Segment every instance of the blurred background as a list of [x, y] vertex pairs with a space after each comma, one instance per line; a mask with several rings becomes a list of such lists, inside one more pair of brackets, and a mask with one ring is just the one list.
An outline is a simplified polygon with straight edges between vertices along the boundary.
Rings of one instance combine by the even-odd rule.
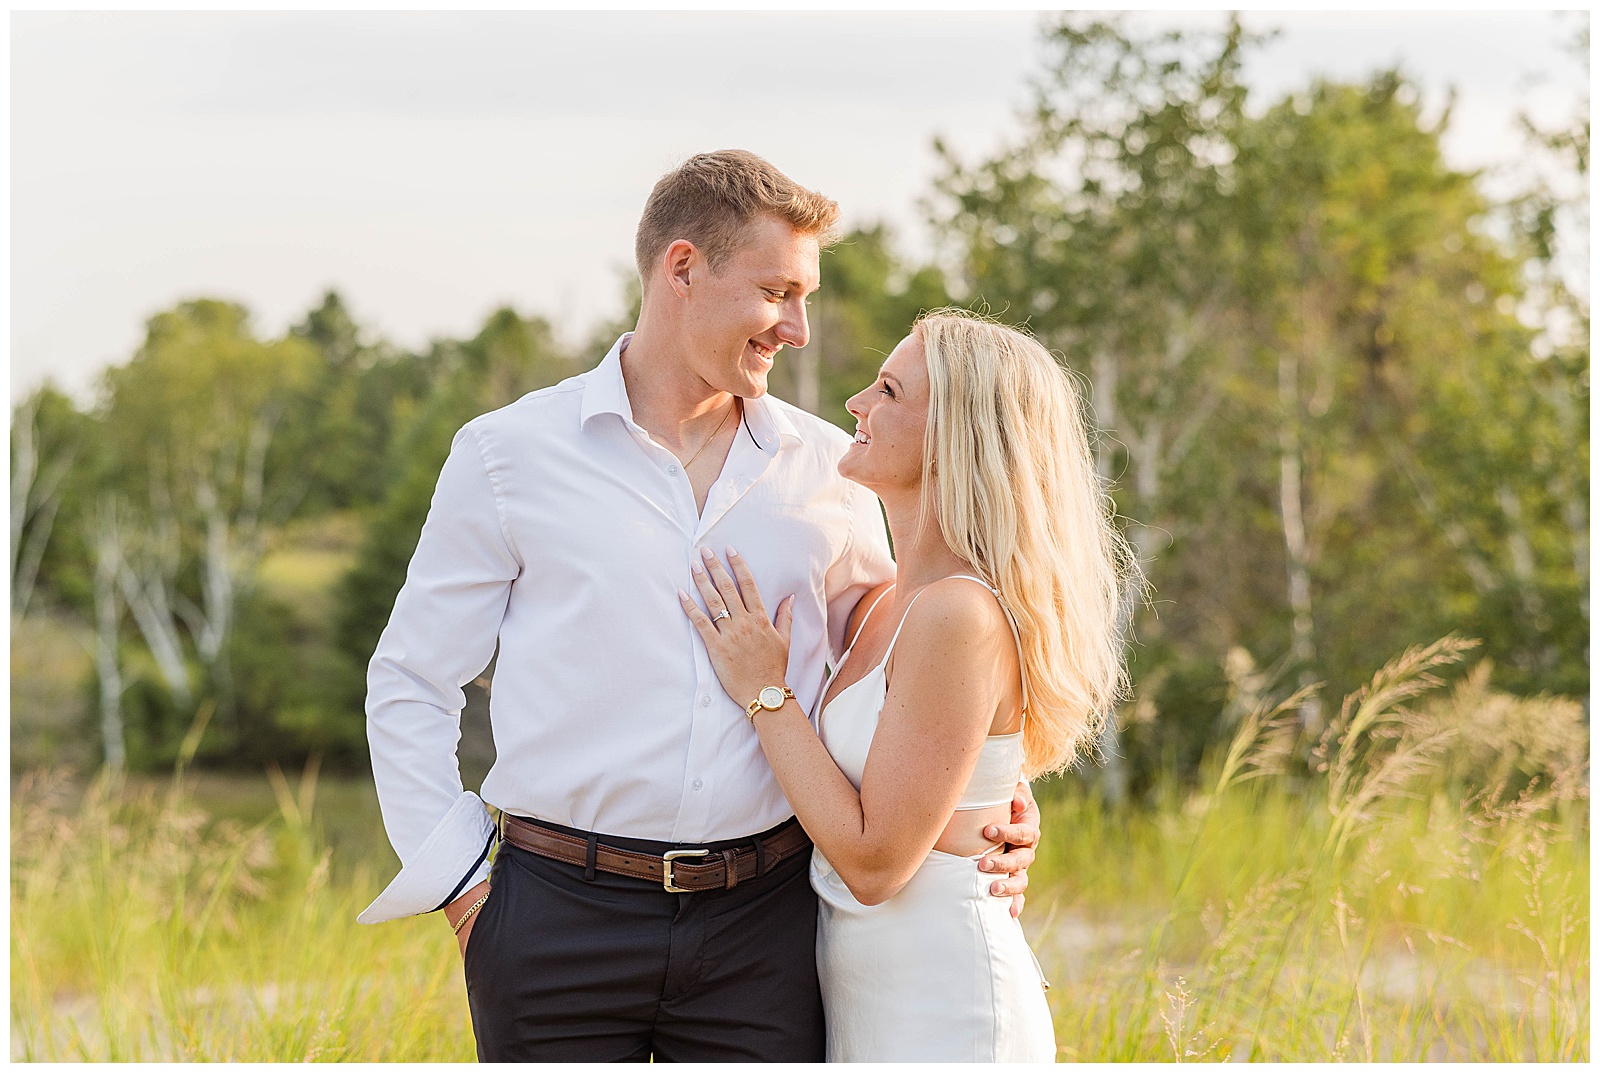
[[[346, 1023], [381, 997], [260, 999], [323, 966], [280, 965], [248, 984], [256, 1043], [218, 1051], [215, 1017], [238, 1019], [203, 952], [286, 934], [278, 917], [330, 928], [391, 874], [366, 767], [363, 671], [399, 588], [452, 434], [469, 418], [593, 366], [637, 312], [632, 230], [655, 178], [695, 151], [745, 147], [841, 202], [847, 234], [823, 256], [810, 345], [779, 360], [773, 391], [834, 422], [922, 308], [966, 304], [1032, 329], [1077, 375], [1092, 411], [1099, 465], [1151, 586], [1129, 609], [1133, 687], [1095, 761], [1040, 787], [1058, 854], [1041, 862], [1029, 927], [1083, 990], [1052, 993], [1085, 1057], [1587, 1057], [1587, 788], [1589, 664], [1589, 28], [1586, 14], [570, 14], [33, 14], [12, 15], [11, 574], [14, 1057], [452, 1057], [464, 1042], [458, 983], [432, 943], [422, 993], [448, 1027], [407, 1042]], [[19, 924], [72, 889], [103, 890], [134, 843], [152, 859], [151, 904], [169, 906], [173, 882], [212, 909], [149, 941], [190, 951], [156, 1006], [122, 1006], [144, 948], [44, 929], [19, 948]], [[463, 723], [463, 774], [475, 787], [493, 759], [481, 679]], [[1315, 1009], [1267, 1001], [1296, 980], [1311, 994], [1332, 948], [1354, 975]], [[1132, 958], [1114, 984], [1144, 990], [1119, 1013], [1085, 963]], [[1227, 959], [1264, 941], [1234, 909], [1265, 919], [1282, 957], [1242, 969]], [[1213, 1031], [1232, 987], [1258, 994], [1261, 1020]], [[1427, 1029], [1450, 1004], [1417, 989], [1463, 979], [1459, 1026]], [[64, 837], [122, 838], [97, 864], [60, 855]], [[1403, 1028], [1386, 1043], [1369, 1018], [1384, 1000]], [[1106, 903], [1143, 906], [1132, 921], [1098, 913]], [[1117, 853], [1147, 862], [1091, 878]]]

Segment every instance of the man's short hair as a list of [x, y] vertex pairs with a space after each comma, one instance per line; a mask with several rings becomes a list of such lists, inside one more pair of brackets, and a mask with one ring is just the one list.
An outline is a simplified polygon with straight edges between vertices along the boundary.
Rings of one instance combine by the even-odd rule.
[[636, 261], [643, 280], [648, 283], [652, 265], [672, 242], [681, 239], [694, 243], [715, 271], [741, 245], [740, 232], [756, 217], [766, 215], [785, 221], [801, 234], [816, 235], [826, 243], [838, 218], [837, 202], [799, 185], [757, 155], [743, 150], [725, 150], [695, 155], [657, 182], [647, 201], [636, 235]]

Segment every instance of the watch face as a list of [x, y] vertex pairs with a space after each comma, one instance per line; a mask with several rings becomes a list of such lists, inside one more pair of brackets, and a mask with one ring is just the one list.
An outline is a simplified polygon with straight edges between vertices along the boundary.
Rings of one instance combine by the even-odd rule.
[[782, 690], [776, 687], [770, 686], [762, 689], [759, 695], [759, 700], [763, 707], [769, 710], [776, 710], [782, 707], [785, 700], [785, 696]]

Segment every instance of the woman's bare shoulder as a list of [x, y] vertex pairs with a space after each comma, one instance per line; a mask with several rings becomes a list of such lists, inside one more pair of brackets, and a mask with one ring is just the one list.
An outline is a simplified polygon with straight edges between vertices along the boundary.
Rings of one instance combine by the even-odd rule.
[[992, 592], [982, 585], [962, 578], [946, 578], [932, 583], [921, 593], [906, 619], [895, 655], [903, 650], [936, 660], [953, 659], [960, 661], [972, 660], [987, 666], [1013, 644], [1009, 623], [1000, 604]]
[[925, 731], [941, 726], [964, 733], [986, 733], [1015, 673], [1016, 650], [1005, 613], [992, 593], [972, 582], [949, 578], [932, 583], [920, 593], [906, 617], [886, 668], [890, 703], [911, 714], [915, 723]]

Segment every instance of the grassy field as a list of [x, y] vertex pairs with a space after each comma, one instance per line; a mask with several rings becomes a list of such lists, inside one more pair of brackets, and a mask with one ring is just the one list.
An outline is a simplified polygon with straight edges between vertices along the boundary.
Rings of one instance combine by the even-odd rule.
[[[1048, 976], [1062, 1060], [1588, 1060], [1589, 939], [1587, 742], [1581, 710], [1564, 702], [1502, 698], [1478, 674], [1420, 704], [1433, 669], [1461, 655], [1447, 644], [1395, 661], [1318, 736], [1301, 730], [1294, 705], [1238, 697], [1234, 737], [1211, 759], [1202, 791], [1166, 794], [1159, 806], [1110, 813], [1064, 780], [1041, 785], [1047, 837], [1033, 876], [1025, 923]], [[379, 836], [375, 797], [365, 780], [318, 779], [314, 768], [291, 777], [97, 780], [86, 787], [62, 774], [32, 773], [12, 786], [11, 1058], [25, 1060], [472, 1060], [473, 1049], [458, 956], [442, 921], [429, 917], [364, 928], [353, 920], [392, 872], [395, 858]]]

